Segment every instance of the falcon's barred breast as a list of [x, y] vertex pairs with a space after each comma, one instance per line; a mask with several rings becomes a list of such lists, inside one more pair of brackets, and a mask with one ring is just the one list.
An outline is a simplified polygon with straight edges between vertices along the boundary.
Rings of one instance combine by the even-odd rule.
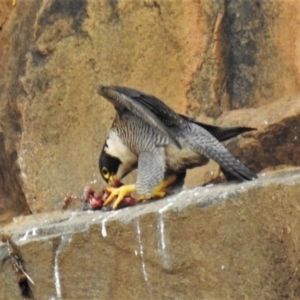
[[156, 97], [134, 89], [115, 86], [99, 86], [98, 93], [112, 103], [116, 110], [116, 116], [99, 158], [99, 166], [102, 177], [110, 184], [120, 180], [137, 167], [137, 177], [136, 184], [111, 189], [112, 193], [105, 203], [107, 205], [117, 198], [114, 204], [115, 209], [125, 196], [136, 191], [138, 201], [164, 196], [166, 191], [175, 186], [182, 187], [187, 169], [205, 165], [211, 159], [218, 163], [225, 175], [241, 180], [252, 180], [257, 176], [238, 160], [231, 155], [221, 142], [253, 129], [246, 127], [219, 127], [197, 122], [191, 118], [177, 113]]

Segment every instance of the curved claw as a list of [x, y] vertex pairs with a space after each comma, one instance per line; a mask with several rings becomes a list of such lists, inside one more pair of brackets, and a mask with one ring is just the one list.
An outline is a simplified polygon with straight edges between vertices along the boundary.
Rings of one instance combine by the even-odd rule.
[[165, 196], [166, 194], [167, 193], [163, 190], [167, 187], [174, 182], [177, 178], [177, 176], [173, 174], [174, 175], [172, 175], [166, 179], [160, 182], [158, 186], [157, 187], [153, 189], [151, 197], [154, 198], [161, 198]]
[[129, 195], [134, 191], [136, 190], [135, 185], [125, 185], [118, 188], [107, 188], [107, 191], [111, 193], [110, 194], [108, 198], [105, 201], [103, 205], [106, 206], [108, 205], [117, 197], [113, 205], [113, 209], [116, 209], [125, 197]]

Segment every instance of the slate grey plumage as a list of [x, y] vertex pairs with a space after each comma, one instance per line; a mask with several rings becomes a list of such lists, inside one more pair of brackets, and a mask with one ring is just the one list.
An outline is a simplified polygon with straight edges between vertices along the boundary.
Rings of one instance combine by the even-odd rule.
[[[178, 114], [156, 97], [133, 89], [115, 86], [100, 86], [97, 92], [113, 104], [117, 113], [108, 138], [100, 156], [99, 162], [100, 172], [107, 182], [111, 176], [116, 176], [120, 179], [138, 165], [137, 180], [135, 188], [138, 195], [145, 199], [161, 195], [159, 191], [153, 192], [162, 182], [172, 175], [178, 175], [184, 178], [186, 169], [192, 168], [206, 164], [210, 158], [218, 163], [222, 169], [229, 173], [235, 178], [242, 180], [249, 180], [256, 178], [255, 174], [230, 154], [226, 148], [219, 142], [253, 129], [245, 127], [223, 128], [197, 122], [186, 116]], [[113, 172], [110, 165], [112, 156], [121, 161], [114, 167], [117, 171]], [[102, 170], [105, 170], [105, 177]], [[167, 185], [172, 184], [168, 181]]]

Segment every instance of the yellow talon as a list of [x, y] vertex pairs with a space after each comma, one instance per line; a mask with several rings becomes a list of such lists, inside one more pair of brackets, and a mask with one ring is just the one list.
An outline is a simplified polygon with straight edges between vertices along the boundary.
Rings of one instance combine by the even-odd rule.
[[145, 196], [139, 196], [135, 197], [136, 202], [140, 202], [146, 200], [148, 200], [152, 197], [147, 196], [149, 197]]
[[177, 175], [171, 175], [171, 176], [164, 180], [160, 182], [158, 186], [153, 189], [152, 193], [152, 197], [155, 198], [161, 198], [165, 196], [166, 194], [167, 193], [163, 190], [175, 181], [177, 177], [175, 176]]
[[136, 186], [134, 185], [125, 185], [118, 188], [107, 188], [107, 191], [111, 193], [110, 194], [108, 198], [105, 201], [103, 205], [106, 206], [110, 204], [114, 199], [116, 197], [118, 198], [114, 201], [113, 208], [114, 209], [116, 209], [118, 206], [126, 196], [130, 195], [134, 190], [135, 192]]
[[[114, 203], [112, 207], [113, 209], [117, 209], [119, 205], [123, 200], [125, 197], [130, 195], [130, 194], [136, 190], [136, 185], [123, 185], [122, 187], [116, 188], [110, 187], [112, 188], [107, 188], [107, 191], [111, 193], [105, 201], [103, 205], [106, 206], [110, 204], [110, 203], [114, 201]], [[164, 197], [167, 193], [163, 190], [171, 184], [177, 179], [176, 175], [171, 175], [171, 176], [164, 180], [160, 182], [158, 186], [154, 188], [152, 192], [151, 197], [143, 196], [139, 196], [135, 198], [136, 202], [140, 202], [144, 200], [148, 200], [150, 198], [160, 198]]]
[[12, 0], [12, 6], [15, 6], [16, 4], [16, 0]]
[[161, 198], [165, 196], [166, 194], [167, 193], [163, 190], [175, 181], [177, 177], [175, 176], [177, 175], [171, 175], [171, 176], [164, 180], [159, 183], [157, 187], [154, 188], [150, 197], [142, 196], [136, 197], [136, 202], [140, 202], [144, 200], [147, 200], [151, 198]]

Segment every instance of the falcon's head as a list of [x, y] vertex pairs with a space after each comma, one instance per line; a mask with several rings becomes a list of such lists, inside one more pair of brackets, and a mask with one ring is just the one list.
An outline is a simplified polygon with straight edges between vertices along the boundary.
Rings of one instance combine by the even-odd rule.
[[99, 158], [99, 169], [101, 174], [103, 178], [109, 185], [114, 186], [120, 186], [120, 180], [137, 167], [137, 158], [130, 150], [121, 140], [115, 131], [111, 131], [110, 135], [106, 141], [103, 148]]

